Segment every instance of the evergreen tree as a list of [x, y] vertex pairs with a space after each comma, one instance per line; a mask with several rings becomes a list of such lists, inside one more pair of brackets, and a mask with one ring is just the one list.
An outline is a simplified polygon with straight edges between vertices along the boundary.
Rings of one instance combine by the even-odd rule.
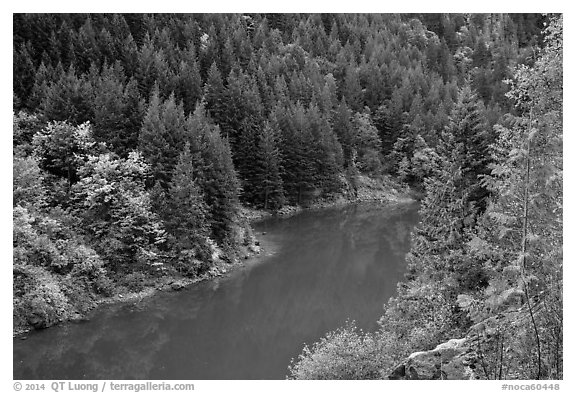
[[92, 21], [89, 15], [85, 22], [79, 30], [74, 46], [75, 52], [75, 60], [74, 65], [80, 74], [86, 73], [93, 64], [100, 65], [103, 60], [96, 41], [97, 39], [96, 33], [92, 25]]
[[46, 65], [42, 62], [38, 68], [35, 75], [34, 79], [34, 83], [28, 101], [28, 107], [34, 109], [38, 108], [45, 97], [48, 89], [48, 85], [52, 82], [52, 74]]
[[305, 108], [299, 103], [293, 108], [287, 108], [277, 107], [275, 114], [278, 124], [278, 128], [282, 129], [282, 155], [284, 158], [284, 169], [283, 182], [285, 186], [286, 194], [290, 201], [294, 203], [301, 204], [307, 199], [306, 194], [314, 189], [317, 181], [317, 174], [315, 170], [315, 161], [312, 157], [317, 153], [315, 152], [314, 139], [308, 121]]
[[13, 71], [14, 73], [13, 88], [14, 93], [21, 103], [25, 103], [30, 95], [35, 81], [35, 69], [30, 51], [32, 50], [31, 45], [22, 44], [18, 50], [13, 49]]
[[285, 201], [282, 179], [281, 177], [282, 171], [282, 162], [279, 147], [279, 136], [276, 130], [271, 127], [269, 123], [266, 123], [259, 134], [257, 144], [257, 177], [255, 193], [256, 201], [265, 209], [271, 209], [275, 210], [281, 208]]
[[357, 159], [358, 167], [361, 171], [369, 173], [377, 173], [380, 171], [382, 164], [380, 159], [381, 143], [378, 133], [378, 131], [373, 124], [369, 114], [362, 114], [356, 113], [352, 121], [354, 129], [353, 139], [353, 150], [357, 155]]
[[344, 97], [334, 112], [332, 121], [333, 129], [342, 147], [344, 161], [346, 166], [351, 165], [354, 140], [353, 135], [352, 116], [352, 112], [347, 105]]
[[74, 68], [70, 67], [68, 72], [60, 74], [55, 82], [49, 84], [40, 105], [40, 109], [44, 117], [48, 120], [69, 121], [75, 124], [80, 124], [93, 119], [92, 92], [92, 88], [90, 84], [81, 77], [78, 77]]
[[144, 114], [144, 104], [140, 97], [135, 80], [132, 79], [124, 84], [125, 77], [121, 66], [118, 61], [114, 66], [104, 68], [94, 87], [94, 137], [98, 140], [107, 143], [111, 150], [123, 157], [127, 156], [128, 152], [135, 149], [137, 145], [141, 122]]
[[204, 188], [207, 202], [210, 207], [211, 226], [214, 238], [226, 246], [231, 246], [237, 243], [238, 239], [234, 237], [234, 226], [238, 218], [238, 207], [239, 203], [238, 196], [240, 186], [232, 160], [232, 155], [228, 139], [221, 137], [218, 127], [214, 127], [207, 135], [207, 147], [205, 163], [210, 163], [203, 171], [205, 176], [204, 183]]
[[488, 190], [481, 184], [480, 179], [489, 173], [489, 152], [488, 148], [493, 139], [492, 135], [488, 131], [483, 118], [484, 108], [467, 84], [459, 93], [458, 101], [452, 112], [450, 122], [446, 130], [453, 138], [449, 141], [445, 138], [441, 148], [445, 151], [451, 150], [457, 152], [462, 171], [462, 178], [459, 185], [460, 189], [467, 194], [466, 203], [473, 204], [479, 213], [484, 212]]
[[177, 79], [175, 83], [175, 93], [177, 98], [183, 102], [184, 110], [186, 115], [193, 112], [196, 104], [202, 97], [202, 82], [197, 64], [193, 57], [190, 61], [181, 61], [177, 75]]
[[220, 123], [224, 120], [226, 108], [226, 92], [223, 83], [221, 74], [215, 62], [210, 67], [204, 87], [204, 97], [206, 101], [206, 108], [210, 113], [213, 119], [218, 123]]
[[311, 157], [316, 175], [316, 180], [314, 186], [328, 193], [339, 191], [340, 185], [339, 175], [343, 166], [343, 157], [342, 148], [326, 117], [322, 115], [317, 107], [311, 104], [307, 111], [307, 117], [306, 121], [310, 130], [316, 148]]
[[179, 253], [179, 257], [184, 266], [189, 266], [188, 272], [198, 273], [194, 264], [194, 260], [209, 260], [208, 247], [206, 242], [209, 231], [207, 216], [208, 208], [204, 200], [204, 196], [195, 179], [197, 174], [194, 168], [194, 159], [190, 150], [190, 145], [186, 144], [177, 164], [167, 193], [168, 201], [164, 216], [167, 230], [174, 240], [173, 243]]
[[142, 125], [139, 137], [139, 148], [144, 157], [151, 166], [151, 171], [154, 179], [160, 181], [163, 186], [167, 187], [185, 140], [185, 118], [182, 106], [176, 104], [173, 93], [164, 103], [160, 103], [159, 92], [157, 86], [153, 93], [145, 116]]
[[232, 160], [232, 154], [228, 140], [222, 137], [218, 126], [214, 125], [207, 115], [203, 102], [197, 106], [193, 114], [188, 117], [185, 124], [186, 136], [190, 144], [193, 165], [197, 174], [197, 181], [202, 190], [209, 212], [211, 232], [212, 236], [221, 244], [229, 246], [234, 244], [237, 239], [234, 238], [234, 225], [238, 217], [238, 208], [239, 202], [238, 197], [240, 186]]

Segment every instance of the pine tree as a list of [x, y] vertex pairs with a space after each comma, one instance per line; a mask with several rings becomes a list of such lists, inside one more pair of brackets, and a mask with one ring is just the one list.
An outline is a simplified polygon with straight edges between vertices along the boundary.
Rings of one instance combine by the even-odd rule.
[[345, 165], [348, 166], [351, 164], [353, 144], [353, 129], [351, 119], [352, 121], [352, 112], [347, 105], [344, 97], [334, 112], [332, 122], [333, 128], [343, 149], [343, 154]]
[[31, 45], [22, 44], [18, 50], [13, 49], [13, 69], [14, 73], [13, 90], [14, 93], [18, 98], [21, 103], [26, 103], [32, 91], [35, 79], [35, 69], [30, 51], [32, 50]]
[[148, 96], [156, 82], [161, 88], [160, 92], [164, 98], [169, 95], [171, 91], [169, 82], [170, 78], [168, 74], [169, 69], [163, 51], [155, 48], [153, 41], [147, 33], [138, 53], [137, 64], [137, 69], [135, 75], [138, 81], [141, 95]]
[[232, 160], [232, 155], [230, 145], [227, 138], [223, 138], [220, 134], [219, 129], [216, 125], [207, 136], [207, 147], [205, 163], [210, 163], [203, 171], [205, 176], [204, 181], [204, 188], [207, 202], [210, 207], [210, 212], [212, 232], [215, 239], [226, 245], [234, 245], [237, 241], [234, 236], [234, 226], [237, 221], [238, 215], [238, 207], [239, 203], [238, 196], [240, 186]]
[[209, 211], [211, 234], [221, 245], [234, 245], [234, 226], [238, 216], [238, 197], [240, 186], [232, 160], [232, 154], [228, 140], [222, 137], [218, 126], [214, 125], [212, 120], [208, 117], [203, 103], [196, 106], [196, 110], [188, 117], [185, 124], [185, 133], [187, 140], [190, 144], [191, 159], [196, 172], [196, 177], [198, 184], [201, 188]]
[[144, 157], [151, 166], [151, 171], [154, 178], [162, 183], [163, 187], [167, 187], [185, 140], [185, 118], [182, 106], [176, 104], [173, 93], [164, 103], [160, 102], [158, 87], [155, 87], [145, 116], [142, 125], [139, 137], [139, 148]]
[[364, 105], [363, 98], [363, 94], [359, 79], [357, 67], [355, 63], [348, 64], [346, 71], [345, 82], [342, 96], [345, 97], [347, 102], [352, 110], [357, 112], [362, 110]]
[[179, 158], [167, 193], [168, 201], [165, 216], [166, 228], [168, 232], [174, 239], [174, 245], [181, 255], [190, 265], [193, 257], [203, 260], [208, 259], [208, 247], [206, 241], [209, 231], [207, 218], [208, 208], [204, 200], [204, 196], [196, 181], [197, 174], [194, 168], [194, 159], [190, 150], [190, 145], [186, 144]]
[[230, 80], [228, 88], [229, 108], [230, 110], [228, 120], [225, 126], [234, 131], [229, 134], [235, 138], [232, 140], [234, 164], [237, 169], [240, 180], [241, 179], [243, 191], [242, 196], [245, 201], [253, 202], [255, 195], [255, 188], [258, 184], [258, 180], [256, 175], [257, 157], [259, 153], [255, 147], [258, 143], [259, 135], [262, 129], [263, 117], [261, 112], [262, 106], [259, 93], [256, 82], [243, 75], [238, 79]]
[[483, 118], [484, 108], [467, 84], [459, 93], [458, 101], [451, 114], [451, 120], [445, 131], [453, 136], [450, 142], [442, 144], [442, 149], [457, 151], [462, 170], [462, 177], [459, 187], [467, 194], [466, 202], [474, 205], [478, 213], [482, 213], [485, 209], [488, 195], [488, 190], [481, 184], [480, 179], [489, 173], [489, 145], [493, 142], [493, 137], [488, 131]]
[[314, 186], [320, 188], [325, 192], [330, 193], [338, 191], [340, 187], [339, 174], [343, 166], [343, 157], [342, 148], [326, 117], [321, 114], [317, 107], [311, 104], [307, 111], [307, 122], [316, 148], [311, 158], [314, 165], [314, 169], [317, 178]]
[[74, 68], [70, 67], [67, 73], [62, 73], [56, 81], [48, 85], [44, 96], [40, 104], [40, 109], [44, 117], [48, 120], [69, 121], [75, 124], [80, 124], [93, 119], [92, 92], [92, 87], [84, 78], [78, 77]]
[[39, 108], [40, 104], [45, 97], [48, 89], [48, 85], [52, 82], [52, 74], [43, 61], [37, 69], [34, 79], [34, 82], [27, 105], [29, 109], [36, 110]]
[[380, 157], [381, 147], [381, 142], [378, 133], [378, 131], [373, 124], [369, 114], [364, 114], [356, 113], [352, 119], [353, 130], [352, 143], [353, 149], [357, 154], [357, 159], [358, 167], [361, 171], [369, 173], [378, 173], [380, 170], [382, 165]]
[[204, 97], [206, 101], [206, 108], [214, 120], [219, 124], [224, 120], [226, 109], [226, 92], [223, 83], [221, 74], [215, 62], [210, 67], [204, 87]]
[[298, 102], [294, 108], [286, 108], [278, 107], [275, 112], [278, 126], [282, 131], [282, 141], [281, 148], [285, 170], [283, 176], [286, 194], [291, 202], [299, 204], [305, 202], [307, 193], [314, 189], [317, 182], [317, 174], [315, 170], [315, 161], [313, 157], [316, 154], [313, 136], [311, 132], [305, 108]]
[[94, 136], [98, 141], [106, 142], [111, 150], [123, 157], [127, 157], [129, 151], [136, 149], [142, 120], [144, 113], [144, 104], [139, 95], [136, 81], [132, 79], [125, 84], [125, 76], [121, 65], [118, 61], [114, 66], [104, 68], [94, 86]]
[[269, 123], [266, 123], [259, 134], [257, 144], [257, 160], [255, 196], [256, 200], [265, 210], [269, 209], [276, 210], [282, 207], [285, 201], [283, 186], [281, 175], [282, 171], [282, 162], [278, 146], [279, 142], [279, 137], [276, 130], [271, 127]]
[[79, 30], [78, 33], [77, 39], [74, 46], [75, 52], [75, 60], [74, 65], [80, 74], [86, 73], [90, 68], [94, 64], [100, 65], [103, 60], [96, 41], [97, 40], [96, 33], [92, 25], [92, 21], [89, 15], [85, 22]]
[[175, 93], [177, 98], [183, 102], [184, 112], [187, 115], [193, 111], [197, 102], [202, 98], [202, 82], [197, 64], [194, 58], [186, 61], [181, 60], [175, 84]]

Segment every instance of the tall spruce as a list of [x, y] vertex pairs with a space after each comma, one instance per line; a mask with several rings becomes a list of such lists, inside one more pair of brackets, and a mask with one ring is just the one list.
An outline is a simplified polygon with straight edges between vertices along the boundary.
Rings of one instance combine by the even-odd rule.
[[221, 136], [219, 127], [208, 117], [204, 104], [200, 103], [196, 108], [193, 114], [188, 117], [185, 124], [186, 137], [190, 144], [192, 158], [197, 176], [198, 184], [202, 189], [209, 212], [211, 232], [213, 238], [224, 245], [234, 245], [234, 225], [238, 217], [239, 196], [240, 184], [232, 160], [232, 155], [228, 139]]
[[184, 143], [185, 143], [185, 117], [183, 111], [182, 105], [177, 105], [173, 93], [165, 102], [161, 103], [159, 95], [159, 89], [156, 87], [153, 92], [146, 114], [143, 121], [139, 137], [139, 148], [142, 152], [144, 157], [151, 166], [151, 171], [154, 178], [162, 183], [163, 187], [167, 187]]
[[283, 206], [285, 202], [284, 192], [281, 174], [282, 174], [282, 161], [279, 148], [279, 134], [267, 121], [258, 136], [257, 147], [256, 151], [258, 152], [257, 159], [257, 180], [255, 190], [255, 201], [265, 209], [277, 210]]
[[194, 158], [188, 142], [181, 153], [166, 195], [168, 199], [165, 215], [166, 229], [173, 239], [174, 245], [187, 262], [191, 263], [193, 258], [204, 260], [208, 259], [208, 251], [207, 238], [209, 234], [208, 216], [208, 207], [205, 202], [203, 193], [196, 180], [198, 175], [195, 169]]

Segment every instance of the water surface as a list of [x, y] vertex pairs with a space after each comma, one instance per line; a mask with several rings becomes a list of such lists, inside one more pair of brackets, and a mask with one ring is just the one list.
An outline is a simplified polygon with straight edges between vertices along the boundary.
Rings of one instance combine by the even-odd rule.
[[255, 225], [256, 233], [261, 239], [266, 251], [246, 266], [219, 280], [202, 283], [178, 293], [162, 293], [136, 304], [124, 304], [103, 307], [92, 313], [88, 322], [70, 323], [29, 334], [27, 340], [14, 339], [13, 359], [14, 379], [284, 379], [291, 359], [297, 357], [305, 343], [314, 343], [326, 333], [353, 319], [365, 330], [374, 329], [387, 299], [395, 294], [397, 281], [402, 280], [405, 269], [404, 257], [410, 246], [410, 233], [417, 220], [417, 208], [414, 204], [391, 207], [367, 204], [308, 212], [286, 219], [270, 219]]

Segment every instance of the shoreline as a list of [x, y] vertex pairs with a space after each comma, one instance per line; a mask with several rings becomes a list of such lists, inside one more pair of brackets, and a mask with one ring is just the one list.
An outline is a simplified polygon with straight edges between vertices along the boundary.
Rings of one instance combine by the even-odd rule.
[[[326, 198], [322, 198], [306, 206], [302, 206], [286, 205], [275, 213], [261, 209], [256, 209], [245, 206], [241, 207], [241, 214], [251, 223], [274, 217], [283, 218], [287, 218], [305, 211], [310, 211], [336, 207], [342, 207], [359, 203], [370, 202], [386, 204], [399, 204], [416, 202], [419, 198], [417, 193], [411, 189], [398, 183], [389, 176], [387, 176], [382, 179], [375, 179], [360, 174], [359, 179], [359, 185], [355, 196], [350, 195], [350, 193], [342, 193]], [[384, 189], [385, 185], [390, 188]]]
[[[228, 276], [234, 271], [246, 267], [248, 262], [262, 255], [265, 250], [261, 245], [262, 239], [253, 232], [254, 244], [242, 247], [240, 253], [242, 257], [230, 262], [219, 260], [206, 272], [199, 277], [191, 278], [172, 276], [159, 277], [153, 285], [144, 288], [139, 292], [125, 291], [107, 297], [103, 297], [95, 300], [93, 307], [84, 315], [78, 314], [43, 329], [29, 328], [13, 330], [13, 339], [27, 340], [26, 334], [34, 331], [46, 329], [66, 323], [89, 320], [89, 315], [102, 305], [129, 303], [137, 303], [160, 292], [175, 292], [187, 289], [196, 284], [209, 280], [214, 280]], [[348, 194], [339, 194], [333, 197], [318, 200], [307, 206], [286, 206], [274, 213], [268, 211], [241, 206], [240, 213], [250, 224], [274, 217], [281, 218], [288, 218], [303, 212], [346, 206], [366, 202], [380, 203], [384, 206], [408, 203], [412, 203], [416, 201], [411, 195], [411, 191], [389, 178], [375, 180], [366, 176], [360, 176], [359, 186], [355, 196]]]
[[27, 339], [26, 334], [37, 331], [40, 331], [64, 324], [90, 320], [89, 315], [94, 312], [100, 307], [106, 305], [137, 303], [145, 299], [152, 297], [160, 292], [176, 292], [184, 290], [202, 282], [226, 277], [236, 270], [246, 266], [246, 262], [257, 257], [262, 253], [262, 249], [259, 248], [257, 252], [250, 253], [242, 259], [238, 259], [234, 262], [228, 262], [221, 260], [215, 263], [209, 270], [198, 277], [192, 278], [173, 276], [165, 276], [160, 278], [154, 285], [146, 287], [140, 291], [136, 292], [132, 291], [124, 291], [113, 295], [109, 297], [103, 297], [95, 300], [93, 307], [83, 315], [77, 314], [70, 318], [61, 320], [57, 323], [42, 329], [37, 329], [33, 327], [13, 330], [13, 339], [19, 339], [23, 340]]

